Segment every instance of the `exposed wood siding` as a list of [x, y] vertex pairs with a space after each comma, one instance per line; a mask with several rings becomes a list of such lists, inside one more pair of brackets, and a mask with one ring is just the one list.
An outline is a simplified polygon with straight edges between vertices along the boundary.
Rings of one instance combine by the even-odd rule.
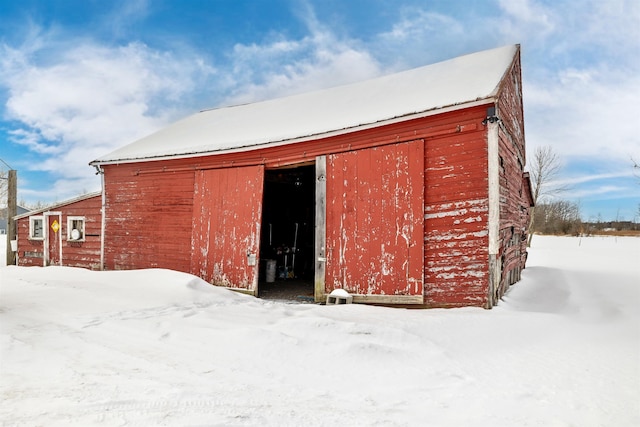
[[[426, 141], [425, 160], [425, 303], [431, 306], [483, 306], [487, 303], [488, 271], [488, 198], [486, 130], [481, 124], [476, 130], [456, 135], [430, 139]], [[479, 123], [486, 115], [485, 109], [477, 109], [476, 117]]]
[[500, 283], [495, 292], [494, 298], [496, 301], [505, 293], [509, 286], [519, 280], [526, 261], [526, 238], [528, 233], [529, 201], [526, 187], [523, 178], [524, 168], [526, 159], [525, 155], [524, 126], [520, 70], [520, 60], [519, 55], [515, 58], [513, 66], [502, 83], [498, 103], [497, 114], [500, 119], [499, 136], [499, 152], [501, 164], [500, 171], [500, 213], [499, 258], [502, 268]]
[[191, 272], [216, 285], [244, 289], [253, 293], [257, 292], [258, 269], [264, 171], [264, 166], [217, 169], [196, 172], [192, 241], [191, 250], [192, 259]]
[[[63, 215], [62, 219], [63, 259], [63, 266], [83, 267], [95, 269], [99, 269], [100, 254], [101, 212], [101, 197], [97, 196], [65, 207], [61, 209]], [[67, 241], [68, 232], [67, 227], [68, 223], [67, 218], [70, 216], [79, 216], [85, 218], [85, 238], [83, 242], [79, 242]]]
[[[423, 226], [424, 144], [421, 140], [332, 155], [327, 157], [327, 253], [326, 292], [341, 288], [358, 295], [410, 295], [423, 297]], [[415, 300], [422, 304], [422, 297]]]
[[[58, 220], [61, 226], [60, 230], [62, 241], [62, 251], [60, 255], [56, 254], [56, 260], [61, 257], [62, 265], [66, 266], [99, 269], [100, 255], [101, 208], [101, 196], [96, 196], [56, 208], [55, 211], [61, 212], [61, 219], [56, 216], [51, 218]], [[40, 253], [45, 253], [43, 240], [29, 240], [29, 217], [22, 217], [17, 222], [19, 248], [18, 253], [18, 265], [25, 266], [43, 266], [43, 259], [34, 255]], [[85, 232], [84, 241], [68, 241], [68, 221], [69, 216], [85, 217]], [[46, 213], [35, 214], [40, 216]]]
[[29, 217], [23, 217], [16, 221], [17, 238], [18, 244], [17, 261], [17, 265], [22, 266], [43, 266], [44, 246], [44, 240], [33, 240], [29, 239]]
[[326, 266], [326, 184], [326, 156], [318, 156], [316, 160], [316, 181], [315, 185], [316, 199], [315, 225], [314, 260], [315, 265], [314, 280], [314, 298], [316, 302], [322, 302], [326, 300], [325, 270]]
[[189, 251], [191, 247], [193, 200], [194, 184], [194, 171], [155, 173], [140, 173], [129, 165], [122, 167], [115, 165], [104, 166], [105, 174], [106, 208], [105, 227], [105, 269], [165, 268], [189, 272], [191, 255]]

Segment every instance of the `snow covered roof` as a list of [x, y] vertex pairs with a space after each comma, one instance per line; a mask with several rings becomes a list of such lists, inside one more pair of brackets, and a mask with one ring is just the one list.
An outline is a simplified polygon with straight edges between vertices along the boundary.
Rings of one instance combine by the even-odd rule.
[[208, 110], [197, 113], [95, 160], [91, 164], [115, 163], [176, 157], [192, 157], [229, 151], [249, 150], [258, 146], [287, 144], [328, 134], [351, 132], [363, 127], [400, 118], [410, 118], [414, 116], [496, 97], [501, 80], [519, 50], [519, 45], [510, 45], [463, 56], [442, 62], [353, 84], [266, 101]]

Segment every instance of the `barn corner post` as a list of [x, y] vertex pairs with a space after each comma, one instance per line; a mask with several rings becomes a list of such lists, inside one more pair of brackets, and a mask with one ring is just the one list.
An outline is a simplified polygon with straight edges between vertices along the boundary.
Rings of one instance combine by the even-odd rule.
[[316, 198], [315, 231], [315, 261], [316, 265], [314, 277], [314, 298], [315, 302], [322, 302], [325, 297], [325, 280], [326, 252], [326, 156], [323, 155], [316, 158]]
[[499, 257], [499, 231], [500, 211], [499, 156], [499, 128], [498, 119], [495, 114], [495, 106], [492, 106], [487, 109], [487, 117], [485, 121], [487, 128], [488, 179], [488, 253], [489, 273], [487, 295], [487, 300], [485, 304], [485, 308], [492, 308], [497, 302], [497, 291], [499, 287], [501, 275], [501, 263]]
[[101, 219], [100, 228], [100, 259], [99, 270], [102, 271], [105, 269], [105, 240], [106, 218], [106, 199], [105, 184], [104, 169], [97, 165], [95, 165], [96, 170], [96, 174], [99, 174], [101, 179], [101, 196], [100, 221]]

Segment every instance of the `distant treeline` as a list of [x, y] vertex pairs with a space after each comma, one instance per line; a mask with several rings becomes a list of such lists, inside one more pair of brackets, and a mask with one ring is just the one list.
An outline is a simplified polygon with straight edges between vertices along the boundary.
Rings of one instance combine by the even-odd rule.
[[639, 234], [634, 232], [640, 232], [640, 224], [632, 221], [611, 221], [583, 222], [581, 219], [579, 204], [564, 200], [559, 201], [538, 203], [535, 210], [533, 224], [531, 232], [542, 234], [561, 235], [616, 234]]

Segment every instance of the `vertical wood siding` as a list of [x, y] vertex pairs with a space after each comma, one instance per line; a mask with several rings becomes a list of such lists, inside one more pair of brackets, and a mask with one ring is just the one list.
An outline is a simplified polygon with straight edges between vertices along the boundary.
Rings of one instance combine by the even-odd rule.
[[254, 293], [257, 291], [260, 234], [264, 173], [264, 166], [202, 170], [196, 172], [191, 252], [192, 256], [191, 272], [214, 284], [228, 287], [245, 289]]
[[423, 295], [423, 289], [423, 174], [424, 144], [423, 141], [396, 144], [327, 156], [327, 235], [326, 292], [342, 287], [352, 294], [367, 295]]

